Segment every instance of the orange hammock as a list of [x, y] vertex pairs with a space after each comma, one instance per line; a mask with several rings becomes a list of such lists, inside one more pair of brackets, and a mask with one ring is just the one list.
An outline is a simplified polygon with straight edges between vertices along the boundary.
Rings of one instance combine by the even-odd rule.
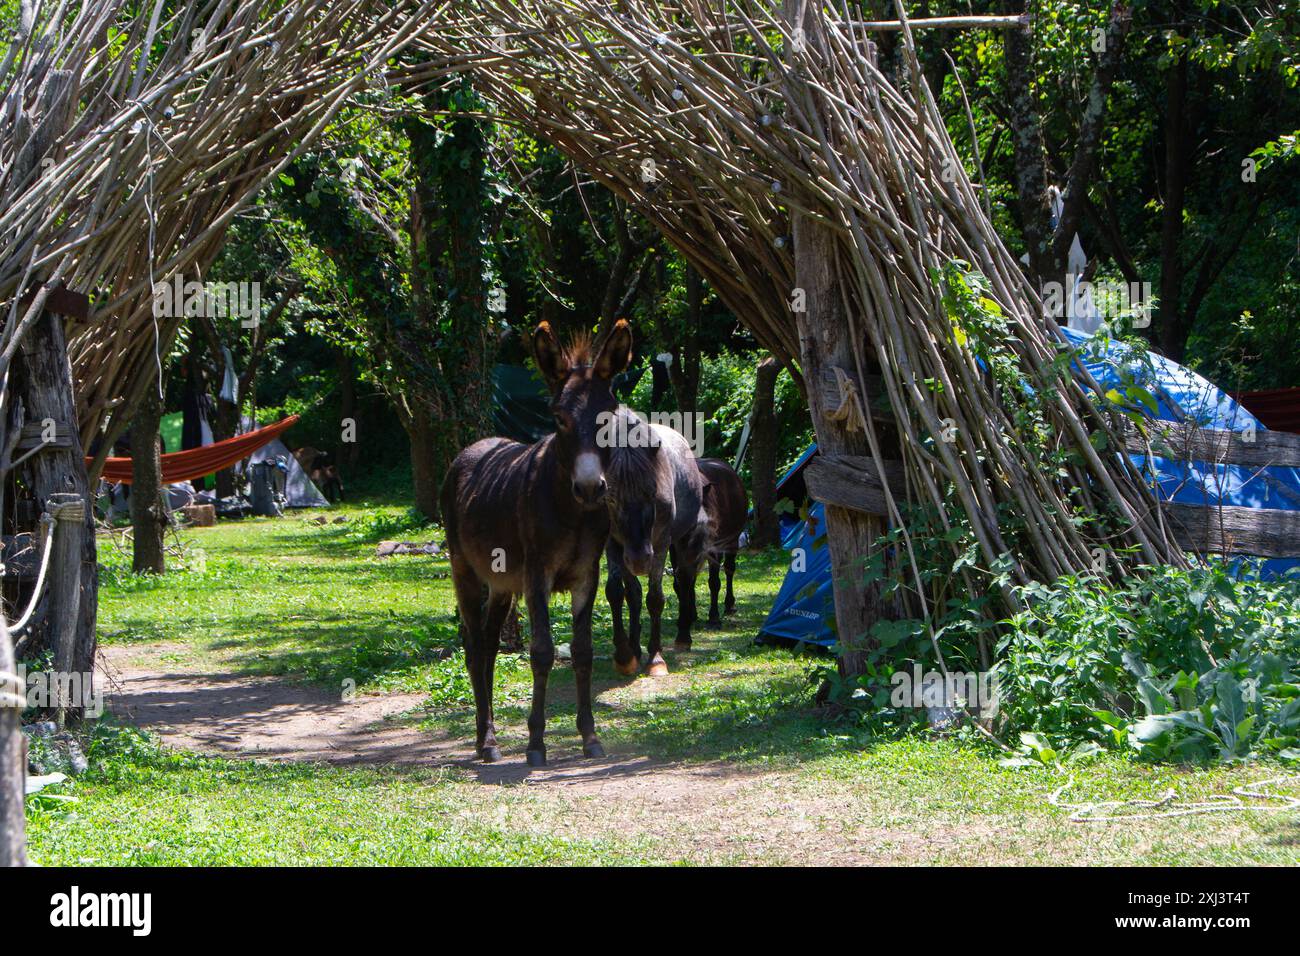
[[[234, 437], [197, 448], [161, 455], [163, 485], [185, 481], [205, 476], [229, 467], [276, 438], [299, 421], [300, 416], [292, 415], [282, 421]], [[113, 457], [106, 459], [100, 476], [109, 482], [130, 484], [132, 480], [132, 459], [128, 457]], [[86, 458], [87, 466], [91, 465], [92, 459]]]

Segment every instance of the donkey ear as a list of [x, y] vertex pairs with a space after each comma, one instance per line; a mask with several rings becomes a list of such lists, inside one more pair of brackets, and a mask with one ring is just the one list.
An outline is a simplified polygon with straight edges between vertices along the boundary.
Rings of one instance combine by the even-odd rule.
[[625, 370], [631, 362], [632, 352], [632, 337], [629, 324], [625, 319], [620, 319], [616, 323], [603, 345], [594, 365], [594, 371], [599, 377], [608, 380]]
[[532, 341], [533, 355], [539, 370], [548, 385], [553, 388], [564, 380], [568, 376], [569, 368], [562, 350], [548, 322], [542, 321], [534, 331]]

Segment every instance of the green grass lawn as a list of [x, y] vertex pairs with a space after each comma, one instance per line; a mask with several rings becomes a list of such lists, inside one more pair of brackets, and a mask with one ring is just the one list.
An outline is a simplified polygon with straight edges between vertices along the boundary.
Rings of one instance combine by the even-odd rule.
[[[1069, 778], [1046, 769], [1004, 769], [989, 746], [922, 735], [879, 741], [857, 723], [832, 719], [814, 705], [811, 658], [751, 643], [784, 571], [780, 553], [741, 556], [737, 613], [720, 631], [700, 630], [690, 655], [671, 655], [669, 678], [618, 678], [610, 661], [609, 612], [602, 599], [597, 604], [596, 720], [614, 763], [607, 779], [570, 769], [571, 777], [489, 779], [467, 762], [396, 768], [263, 763], [176, 752], [109, 722], [92, 744], [92, 771], [54, 791], [75, 800], [39, 799], [28, 802], [32, 857], [45, 864], [388, 864], [805, 862], [1154, 864], [1295, 863], [1300, 857], [1300, 814], [1227, 813], [1118, 824], [1077, 824], [1047, 798]], [[348, 504], [319, 526], [306, 515], [228, 523], [185, 533], [190, 556], [159, 579], [135, 578], [126, 559], [105, 545], [100, 611], [101, 644], [178, 671], [274, 677], [337, 688], [352, 680], [362, 693], [414, 692], [427, 702], [403, 719], [424, 735], [472, 739], [472, 699], [459, 650], [446, 560], [423, 557], [375, 558], [379, 539], [441, 540], [437, 531], [405, 526], [402, 507]], [[1271, 766], [1201, 769], [1149, 767], [1110, 754], [1078, 767], [1067, 801], [1153, 799], [1172, 787], [1183, 800], [1202, 799], [1283, 771]], [[521, 764], [530, 678], [526, 656], [502, 655], [497, 671], [497, 713], [506, 764]], [[552, 754], [575, 750], [572, 671], [561, 665], [553, 675], [549, 727]], [[554, 612], [558, 642], [568, 633], [567, 599], [558, 598]], [[1278, 790], [1300, 796], [1293, 780]]]

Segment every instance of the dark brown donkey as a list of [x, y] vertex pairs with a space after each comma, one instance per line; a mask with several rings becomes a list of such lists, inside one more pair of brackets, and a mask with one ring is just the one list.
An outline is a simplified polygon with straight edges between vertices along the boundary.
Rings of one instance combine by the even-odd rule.
[[718, 603], [720, 584], [719, 564], [724, 565], [726, 574], [725, 613], [730, 614], [735, 611], [733, 581], [740, 536], [746, 522], [748, 509], [747, 495], [740, 477], [726, 461], [714, 458], [703, 458], [695, 461], [705, 482], [704, 506], [709, 517], [710, 539], [708, 554], [709, 571], [710, 607], [708, 626], [717, 627], [721, 625]]
[[[690, 445], [680, 434], [662, 425], [648, 424], [622, 409], [632, 424], [626, 430], [629, 440], [616, 447], [610, 463], [608, 503], [611, 517], [610, 538], [606, 551], [608, 570], [606, 593], [613, 615], [616, 670], [628, 676], [637, 672], [640, 664], [640, 574], [649, 577], [646, 602], [651, 624], [648, 672], [653, 677], [669, 673], [661, 652], [661, 624], [664, 602], [662, 579], [667, 559], [672, 556], [674, 589], [679, 599], [675, 649], [688, 650], [691, 643], [690, 629], [695, 619], [695, 581], [708, 544], [708, 518], [703, 507], [703, 481], [695, 465]], [[626, 596], [629, 612], [629, 627], [624, 631], [621, 611]]]
[[604, 756], [594, 728], [591, 701], [593, 603], [599, 580], [599, 557], [608, 535], [609, 521], [604, 499], [610, 450], [597, 442], [602, 420], [618, 407], [609, 383], [630, 362], [632, 342], [629, 324], [619, 320], [593, 360], [585, 339], [562, 350], [546, 322], [534, 331], [532, 351], [551, 392], [557, 432], [529, 446], [502, 438], [483, 439], [462, 451], [449, 468], [440, 497], [476, 710], [476, 748], [485, 762], [500, 759], [492, 711], [493, 674], [500, 632], [514, 595], [523, 593], [531, 625], [530, 661], [534, 677], [527, 760], [532, 767], [545, 765], [545, 697], [555, 652], [548, 612], [550, 594], [564, 590], [572, 593], [572, 659], [577, 695], [577, 724], [586, 757]]

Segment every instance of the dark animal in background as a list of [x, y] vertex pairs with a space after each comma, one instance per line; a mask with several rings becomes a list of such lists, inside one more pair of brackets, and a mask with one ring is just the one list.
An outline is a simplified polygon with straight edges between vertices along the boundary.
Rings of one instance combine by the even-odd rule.
[[310, 446], [303, 446], [293, 452], [294, 457], [311, 480], [330, 502], [345, 500], [342, 481], [332, 455]]
[[746, 493], [740, 477], [726, 461], [714, 458], [701, 458], [696, 463], [705, 482], [704, 505], [709, 518], [710, 538], [707, 556], [709, 568], [710, 606], [708, 625], [714, 628], [721, 625], [718, 604], [720, 585], [720, 565], [725, 566], [726, 584], [724, 613], [730, 614], [735, 612], [733, 581], [740, 536], [747, 520], [748, 502]]
[[[668, 427], [646, 423], [625, 410], [620, 413], [630, 418], [627, 443], [615, 449], [610, 461], [608, 499], [611, 527], [606, 553], [608, 568], [606, 591], [613, 615], [616, 670], [625, 675], [635, 674], [640, 666], [640, 574], [648, 577], [646, 604], [651, 620], [648, 673], [658, 677], [669, 672], [661, 652], [661, 622], [664, 603], [662, 580], [667, 559], [672, 557], [674, 589], [679, 599], [675, 650], [689, 650], [691, 643], [690, 628], [695, 619], [695, 581], [709, 542], [708, 517], [704, 510], [704, 486], [688, 441]], [[629, 614], [628, 630], [624, 630], [621, 611], [626, 596]]]
[[570, 647], [577, 696], [577, 726], [586, 756], [604, 756], [595, 731], [591, 695], [593, 603], [599, 581], [599, 557], [610, 530], [605, 498], [610, 449], [597, 441], [602, 416], [618, 408], [610, 382], [630, 362], [632, 341], [629, 325], [620, 319], [593, 358], [585, 338], [562, 350], [547, 322], [538, 326], [532, 338], [536, 363], [550, 389], [556, 432], [530, 445], [502, 438], [483, 439], [460, 452], [450, 467], [439, 496], [476, 709], [476, 749], [485, 762], [500, 759], [492, 706], [494, 668], [502, 626], [514, 595], [523, 593], [531, 625], [530, 657], [533, 679], [527, 760], [532, 767], [545, 765], [546, 688], [556, 654], [547, 607], [551, 593], [564, 590], [572, 594], [573, 633]]

